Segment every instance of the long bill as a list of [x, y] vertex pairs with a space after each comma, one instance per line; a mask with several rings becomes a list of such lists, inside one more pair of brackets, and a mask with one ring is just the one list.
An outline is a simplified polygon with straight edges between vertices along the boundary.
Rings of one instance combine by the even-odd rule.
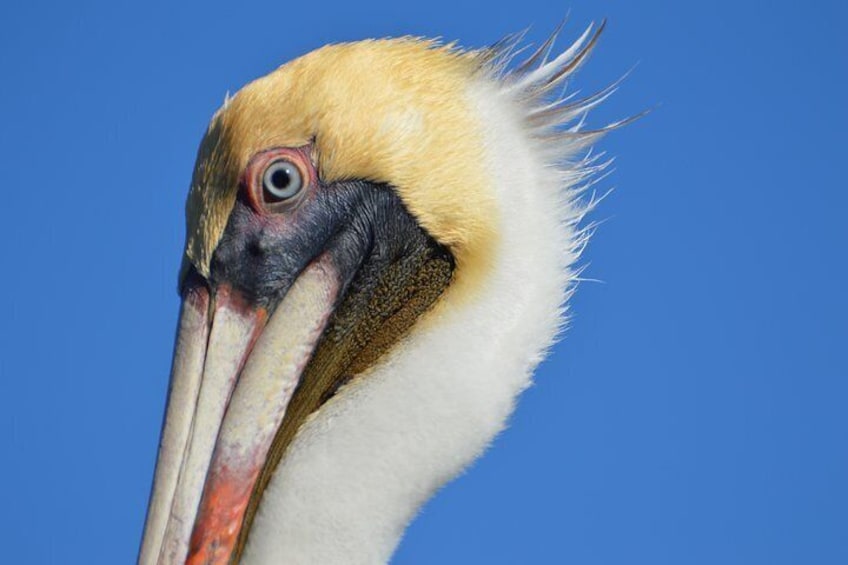
[[151, 498], [139, 559], [139, 565], [228, 564], [237, 544], [249, 502], [287, 408], [305, 368], [329, 320], [339, 293], [338, 276], [329, 261], [317, 260], [303, 271], [269, 318], [265, 309], [250, 304], [237, 292], [226, 286], [219, 286], [212, 297], [205, 285], [191, 285], [185, 290], [175, 348], [170, 391]]

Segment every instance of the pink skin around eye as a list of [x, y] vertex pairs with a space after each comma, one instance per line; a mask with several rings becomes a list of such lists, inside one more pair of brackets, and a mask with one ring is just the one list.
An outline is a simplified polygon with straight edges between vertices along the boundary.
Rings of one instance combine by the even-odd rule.
[[241, 185], [245, 191], [251, 206], [257, 213], [272, 213], [280, 211], [280, 203], [267, 203], [263, 195], [263, 176], [268, 166], [277, 160], [284, 159], [290, 161], [298, 167], [303, 179], [304, 187], [313, 186], [317, 176], [311, 157], [312, 148], [310, 144], [293, 148], [285, 147], [269, 149], [256, 154], [250, 160], [243, 174]]

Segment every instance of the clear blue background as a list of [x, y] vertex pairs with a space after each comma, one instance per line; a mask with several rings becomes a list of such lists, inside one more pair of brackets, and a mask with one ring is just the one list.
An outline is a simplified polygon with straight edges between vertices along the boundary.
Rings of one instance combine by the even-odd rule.
[[4, 2], [0, 9], [0, 459], [0, 535], [3, 563], [130, 563], [135, 559], [154, 462], [178, 305], [175, 282], [183, 240], [183, 203], [199, 137], [226, 93], [299, 54], [331, 41], [417, 33], [480, 47], [532, 23], [529, 39], [539, 42], [571, 7], [570, 40], [592, 19], [611, 18], [600, 47], [577, 81], [584, 93], [599, 88], [640, 62], [621, 92], [593, 117], [595, 125], [659, 105], [648, 118], [609, 137], [602, 146], [618, 160], [608, 186], [618, 187], [594, 217], [607, 220], [589, 246], [587, 276], [605, 281], [582, 285], [574, 301], [574, 325], [539, 372], [506, 431], [482, 460], [429, 503], [399, 546], [396, 563], [739, 564], [848, 564], [848, 309], [846, 141], [847, 10], [844, 2], [571, 2], [467, 3], [433, 0], [409, 5], [399, 2], [199, 2], [188, 4], [149, 2]]

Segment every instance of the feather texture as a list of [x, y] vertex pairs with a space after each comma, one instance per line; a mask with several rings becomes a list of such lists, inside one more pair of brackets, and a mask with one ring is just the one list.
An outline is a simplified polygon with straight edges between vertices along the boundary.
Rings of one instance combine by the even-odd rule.
[[[531, 383], [531, 375], [567, 321], [567, 302], [581, 276], [576, 264], [597, 224], [584, 225], [584, 217], [604, 196], [586, 195], [611, 163], [603, 155], [585, 150], [620, 122], [593, 131], [584, 129], [585, 114], [613, 93], [618, 84], [578, 101], [551, 94], [569, 80], [595, 47], [603, 24], [593, 33], [592, 27], [559, 55], [547, 61], [554, 36], [528, 57], [528, 61], [510, 70], [510, 60], [520, 48], [518, 36], [506, 39], [487, 50], [467, 54], [426, 44], [439, 57], [472, 57], [477, 66], [453, 77], [464, 83], [448, 90], [457, 98], [441, 102], [471, 117], [471, 129], [454, 133], [476, 144], [468, 153], [447, 152], [428, 165], [437, 168], [446, 160], [471, 160], [489, 207], [485, 221], [492, 238], [482, 274], [473, 280], [474, 291], [452, 287], [407, 337], [364, 375], [343, 388], [302, 426], [264, 494], [243, 559], [248, 564], [281, 563], [370, 564], [388, 561], [409, 521], [432, 494], [476, 459], [505, 425], [518, 395]], [[443, 204], [403, 188], [398, 179], [389, 178], [414, 210]], [[460, 213], [469, 207], [461, 198], [449, 201]], [[422, 115], [420, 124], [439, 123], [440, 116]], [[414, 70], [422, 81], [432, 69], [420, 67]], [[446, 188], [462, 196], [465, 187], [455, 183]], [[374, 57], [392, 57], [389, 48]]]

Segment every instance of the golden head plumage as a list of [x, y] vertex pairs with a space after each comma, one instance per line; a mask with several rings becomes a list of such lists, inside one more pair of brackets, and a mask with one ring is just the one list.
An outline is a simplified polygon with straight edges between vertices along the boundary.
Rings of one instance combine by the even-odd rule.
[[299, 146], [312, 142], [317, 169], [325, 182], [359, 178], [393, 185], [415, 218], [435, 239], [452, 249], [459, 266], [457, 275], [468, 276], [483, 269], [497, 232], [495, 228], [497, 209], [488, 190], [480, 128], [468, 90], [486, 69], [489, 58], [480, 52], [466, 52], [427, 40], [405, 38], [366, 41], [326, 46], [290, 62], [244, 87], [215, 114], [200, 148], [187, 205], [187, 257], [202, 275], [208, 275], [210, 258], [222, 234], [235, 199], [239, 176], [250, 158], [260, 150], [273, 147]]

